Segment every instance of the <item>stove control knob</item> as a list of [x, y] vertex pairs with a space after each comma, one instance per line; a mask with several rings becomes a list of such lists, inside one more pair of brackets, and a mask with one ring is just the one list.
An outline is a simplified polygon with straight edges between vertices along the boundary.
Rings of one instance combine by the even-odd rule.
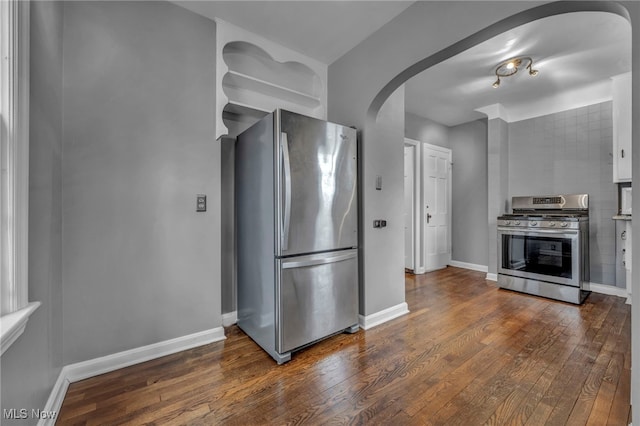
[[503, 223], [506, 225], [510, 225], [511, 223], [511, 221], [507, 220]]
[[519, 225], [522, 223], [519, 221], [515, 221], [514, 223], [515, 225]]
[[547, 224], [551, 227], [555, 227], [556, 223], [554, 222], [550, 222]]
[[537, 224], [537, 222], [535, 221], [531, 221], [530, 224], [532, 226], [536, 226]]
[[561, 227], [565, 228], [569, 225], [568, 224], [567, 222], [563, 222], [561, 225]]

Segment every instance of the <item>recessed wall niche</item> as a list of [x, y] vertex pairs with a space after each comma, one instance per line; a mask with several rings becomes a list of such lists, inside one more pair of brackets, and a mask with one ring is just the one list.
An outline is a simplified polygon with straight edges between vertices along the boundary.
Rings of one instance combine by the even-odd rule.
[[217, 29], [217, 71], [216, 80], [218, 101], [216, 138], [225, 135], [233, 138], [258, 120], [274, 110], [280, 108], [326, 120], [326, 87], [327, 65], [226, 22], [216, 19]]

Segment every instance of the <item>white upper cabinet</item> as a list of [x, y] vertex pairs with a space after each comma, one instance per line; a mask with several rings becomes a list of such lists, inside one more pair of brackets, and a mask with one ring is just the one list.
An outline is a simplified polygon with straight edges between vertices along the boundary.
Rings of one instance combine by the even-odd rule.
[[631, 151], [632, 147], [631, 130], [632, 125], [631, 116], [631, 110], [632, 106], [631, 97], [632, 92], [631, 77], [631, 72], [612, 77], [613, 148], [613, 181], [617, 183], [620, 182], [632, 182], [632, 160]]
[[326, 119], [327, 79], [327, 65], [216, 18], [217, 35], [216, 90], [217, 105], [216, 116], [216, 139], [224, 135], [234, 137], [268, 113], [279, 108], [321, 119]]

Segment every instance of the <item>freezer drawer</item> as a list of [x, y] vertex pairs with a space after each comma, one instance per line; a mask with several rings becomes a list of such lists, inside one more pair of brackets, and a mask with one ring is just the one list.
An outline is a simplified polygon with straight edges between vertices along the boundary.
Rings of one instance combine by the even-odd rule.
[[332, 334], [348, 328], [358, 323], [358, 274], [357, 249], [318, 254], [278, 260], [280, 273], [277, 343], [277, 352], [282, 353], [290, 351]]

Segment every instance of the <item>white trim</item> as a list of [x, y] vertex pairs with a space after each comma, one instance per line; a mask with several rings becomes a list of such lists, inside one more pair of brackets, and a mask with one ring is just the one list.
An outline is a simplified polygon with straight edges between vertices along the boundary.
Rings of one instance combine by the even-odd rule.
[[584, 288], [585, 290], [603, 294], [616, 296], [626, 298], [627, 300], [628, 294], [625, 288], [621, 288], [609, 285], [599, 284], [601, 283], [596, 283], [588, 282], [590, 283], [585, 283]]
[[481, 272], [488, 272], [488, 266], [484, 265], [475, 264], [464, 262], [452, 260], [450, 260], [449, 264], [450, 266], [462, 268]]
[[0, 320], [0, 354], [3, 354], [17, 339], [24, 331], [28, 320], [31, 314], [40, 306], [40, 302], [34, 302], [29, 304], [24, 308], [1, 317]]
[[414, 212], [413, 216], [414, 240], [414, 256], [413, 263], [414, 265], [413, 274], [425, 274], [424, 257], [422, 256], [423, 248], [421, 237], [422, 233], [422, 148], [423, 142], [404, 137], [404, 146], [415, 146], [414, 157], [414, 183]]
[[496, 103], [475, 109], [475, 110], [488, 116], [486, 117], [490, 120], [498, 118], [506, 122], [510, 122], [508, 112], [506, 108], [500, 103]]
[[486, 115], [489, 120], [499, 118], [508, 123], [516, 122], [524, 120], [566, 111], [600, 103], [612, 100], [611, 78], [578, 88], [554, 93], [553, 95], [517, 106], [511, 106], [507, 109], [504, 105], [498, 103], [478, 108], [474, 110]]
[[233, 311], [222, 315], [222, 325], [225, 327], [233, 325], [237, 323], [237, 311]]
[[0, 244], [2, 303], [0, 311], [5, 314], [16, 311], [26, 306], [28, 302], [28, 217], [29, 115], [29, 2], [12, 0], [0, 2], [0, 13], [2, 24], [0, 55], [2, 59], [0, 67], [0, 90], [3, 94], [0, 103], [0, 107], [3, 123], [0, 134], [0, 157], [1, 167], [5, 171], [0, 179], [1, 244]]
[[28, 228], [29, 174], [29, 63], [30, 5], [29, 1], [0, 1], [0, 94], [0, 116], [2, 120], [0, 124], [0, 167], [3, 171], [0, 181], [0, 295], [2, 319], [0, 346], [2, 354], [14, 343], [23, 332], [30, 316], [40, 304], [36, 302], [29, 304], [28, 291]]
[[[50, 413], [54, 412], [59, 413], [61, 406], [70, 383], [75, 382], [126, 367], [197, 347], [226, 339], [223, 327], [215, 328], [141, 347], [78, 363], [68, 365], [63, 367], [51, 393], [43, 411]], [[42, 419], [38, 422], [38, 426], [55, 425], [55, 419]]]
[[40, 426], [54, 426], [65, 397], [70, 383], [66, 376], [65, 366], [61, 371], [46, 403], [42, 411], [46, 413], [56, 413], [52, 418], [40, 419], [37, 425]]
[[65, 366], [63, 370], [67, 370], [66, 377], [71, 383], [133, 365], [203, 345], [226, 339], [223, 328], [220, 327], [192, 334], [121, 352], [90, 360]]
[[484, 279], [491, 281], [497, 282], [497, 273], [487, 273], [486, 278]]
[[412, 172], [412, 183], [413, 188], [412, 201], [412, 240], [412, 260], [413, 268], [407, 268], [415, 272], [421, 270], [420, 261], [420, 246], [419, 242], [420, 228], [421, 221], [419, 220], [420, 216], [420, 206], [419, 187], [420, 181], [419, 177], [421, 172], [420, 167], [420, 160], [419, 156], [421, 152], [420, 147], [421, 142], [407, 138], [404, 138], [404, 145], [405, 149], [409, 147], [413, 149], [412, 153], [413, 157], [411, 174]]
[[359, 315], [359, 324], [362, 329], [366, 330], [401, 316], [409, 313], [408, 306], [406, 302], [404, 302], [399, 304], [367, 316]]

